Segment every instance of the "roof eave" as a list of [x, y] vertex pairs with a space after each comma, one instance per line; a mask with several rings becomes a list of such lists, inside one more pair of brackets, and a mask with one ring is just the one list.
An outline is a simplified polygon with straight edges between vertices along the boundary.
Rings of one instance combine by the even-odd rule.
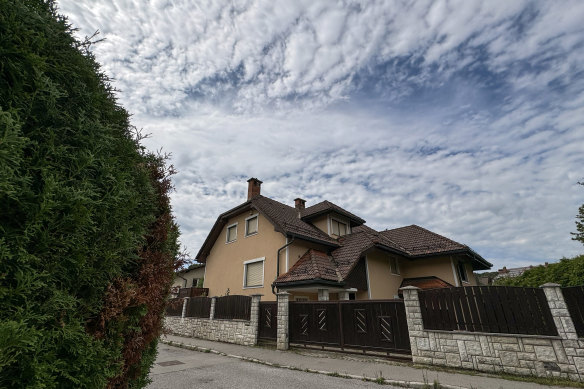
[[288, 281], [282, 282], [274, 281], [274, 285], [280, 288], [285, 287], [300, 287], [308, 285], [312, 285], [316, 286], [321, 285], [332, 286], [336, 286], [341, 287], [345, 285], [345, 281], [335, 281], [318, 278], [313, 279], [293, 281]]
[[311, 214], [307, 216], [303, 216], [302, 215], [301, 220], [310, 220], [321, 215], [329, 213], [333, 213], [333, 212], [344, 216], [348, 218], [351, 222], [355, 224], [355, 226], [361, 225], [366, 223], [366, 221], [360, 218], [356, 218], [345, 213], [334, 209], [324, 209], [326, 210], [319, 211]]

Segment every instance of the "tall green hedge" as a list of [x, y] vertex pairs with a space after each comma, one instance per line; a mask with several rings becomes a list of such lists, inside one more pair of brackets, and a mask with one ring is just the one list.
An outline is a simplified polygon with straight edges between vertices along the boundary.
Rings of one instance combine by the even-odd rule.
[[584, 285], [584, 255], [571, 258], [563, 258], [557, 263], [553, 263], [546, 266], [537, 266], [525, 271], [522, 275], [515, 277], [509, 277], [498, 279], [496, 285], [518, 286], [529, 287], [538, 287], [546, 283], [557, 283], [563, 286], [579, 286]]
[[32, 0], [16, 1], [0, 0], [0, 388], [105, 387], [141, 387], [146, 381], [146, 375], [155, 355], [164, 302], [176, 263], [178, 230], [173, 220], [168, 199], [171, 169], [166, 167], [164, 158], [150, 154], [141, 147], [126, 111], [116, 103], [113, 89], [89, 50], [89, 43], [76, 40], [66, 19], [58, 15], [52, 1]]

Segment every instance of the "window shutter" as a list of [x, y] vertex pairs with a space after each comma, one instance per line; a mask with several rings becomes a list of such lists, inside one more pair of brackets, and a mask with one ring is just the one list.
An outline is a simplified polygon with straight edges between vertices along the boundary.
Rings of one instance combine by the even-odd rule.
[[231, 226], [233, 227], [228, 228], [228, 237], [227, 241], [230, 242], [236, 240], [236, 226]]
[[245, 232], [249, 235], [250, 234], [256, 233], [258, 229], [258, 220], [257, 216], [255, 217], [247, 220], [247, 232]]
[[333, 220], [331, 224], [332, 224], [332, 234], [337, 235], [339, 235], [339, 223], [337, 221]]
[[264, 261], [260, 261], [252, 263], [246, 265], [247, 269], [246, 274], [246, 287], [261, 286], [263, 285], [263, 269]]

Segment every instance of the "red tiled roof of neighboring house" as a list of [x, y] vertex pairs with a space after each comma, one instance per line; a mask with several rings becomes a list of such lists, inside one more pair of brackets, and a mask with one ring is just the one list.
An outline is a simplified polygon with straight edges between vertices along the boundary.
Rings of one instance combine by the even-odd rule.
[[301, 214], [302, 219], [307, 220], [312, 218], [318, 215], [334, 211], [339, 214], [343, 215], [349, 218], [356, 225], [360, 225], [366, 223], [363, 219], [346, 210], [335, 204], [326, 200], [321, 202], [307, 208], [302, 211]]
[[421, 289], [431, 289], [452, 287], [452, 285], [445, 281], [437, 277], [433, 276], [428, 277], [410, 278], [404, 278], [401, 283], [400, 287], [413, 286], [417, 287]]
[[283, 283], [307, 280], [313, 280], [342, 281], [337, 269], [335, 262], [327, 254], [317, 250], [310, 249], [292, 266], [288, 272], [280, 276], [276, 281], [278, 283]]

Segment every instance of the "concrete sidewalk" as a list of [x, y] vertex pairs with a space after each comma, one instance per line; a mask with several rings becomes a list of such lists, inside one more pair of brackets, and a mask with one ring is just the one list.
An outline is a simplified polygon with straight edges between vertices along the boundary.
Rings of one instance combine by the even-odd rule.
[[285, 368], [304, 370], [326, 374], [338, 374], [360, 379], [365, 378], [373, 380], [383, 377], [386, 383], [401, 386], [420, 388], [427, 384], [432, 388], [435, 381], [445, 388], [502, 389], [510, 388], [525, 389], [562, 388], [558, 386], [548, 386], [530, 382], [508, 380], [481, 373], [471, 374], [445, 372], [413, 367], [411, 363], [404, 363], [385, 360], [378, 357], [357, 355], [308, 349], [293, 348], [288, 351], [280, 351], [267, 347], [250, 347], [171, 335], [163, 335], [161, 341], [168, 344], [184, 346], [201, 351], [207, 350], [233, 357]]

